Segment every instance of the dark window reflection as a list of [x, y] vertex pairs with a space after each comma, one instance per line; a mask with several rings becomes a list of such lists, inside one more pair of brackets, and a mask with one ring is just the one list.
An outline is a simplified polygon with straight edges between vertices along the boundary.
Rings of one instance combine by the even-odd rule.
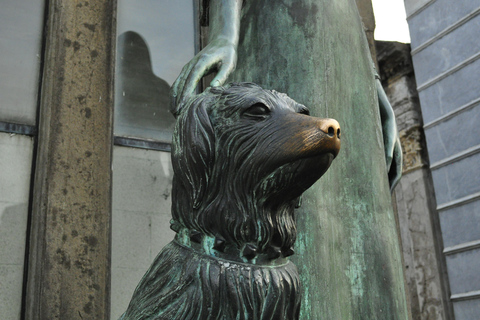
[[173, 130], [174, 118], [169, 111], [169, 83], [153, 74], [149, 49], [143, 38], [136, 32], [129, 31], [119, 36], [117, 46], [117, 67], [115, 124], [117, 129], [116, 135], [121, 135], [156, 139], [161, 140], [171, 140], [171, 134]]
[[115, 126], [114, 131], [117, 136], [159, 140], [165, 142], [170, 142], [175, 120], [169, 111], [169, 91], [171, 85], [180, 72], [183, 65], [193, 57], [195, 45], [194, 20], [194, 2], [190, 0], [118, 0], [118, 18], [117, 31], [119, 35], [117, 41], [117, 54], [115, 100]]

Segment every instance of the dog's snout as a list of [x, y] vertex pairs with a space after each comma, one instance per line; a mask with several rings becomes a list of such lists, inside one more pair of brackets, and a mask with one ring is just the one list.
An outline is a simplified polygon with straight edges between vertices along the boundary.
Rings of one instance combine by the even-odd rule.
[[327, 135], [331, 137], [335, 137], [340, 140], [340, 126], [338, 122], [336, 120], [332, 119], [322, 119], [319, 124], [320, 130], [327, 134]]

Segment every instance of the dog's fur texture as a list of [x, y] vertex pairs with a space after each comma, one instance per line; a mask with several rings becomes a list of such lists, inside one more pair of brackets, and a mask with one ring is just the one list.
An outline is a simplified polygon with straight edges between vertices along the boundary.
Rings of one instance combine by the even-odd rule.
[[276, 267], [268, 267], [229, 262], [225, 260], [213, 258], [181, 246], [175, 242], [171, 242], [163, 249], [137, 287], [127, 310], [120, 320], [135, 319], [190, 320], [228, 320], [232, 319], [251, 320], [291, 320], [298, 319], [301, 299], [299, 292], [300, 282], [297, 269], [292, 262]]
[[[296, 267], [284, 257], [291, 255], [296, 236], [294, 208], [299, 196], [327, 170], [340, 147], [339, 130], [332, 133], [321, 129], [325, 120], [308, 116], [308, 110], [284, 94], [265, 90], [251, 82], [211, 88], [191, 99], [177, 110], [177, 120], [172, 147], [172, 159], [174, 171], [172, 202], [173, 227], [178, 233], [176, 239], [163, 249], [137, 288], [127, 311], [121, 319], [252, 319], [298, 319], [300, 303], [300, 284]], [[227, 255], [207, 247], [209, 238], [227, 244]], [[277, 253], [270, 263], [255, 262], [255, 256], [267, 255], [272, 252]], [[193, 245], [188, 238], [193, 232], [202, 236], [202, 245]], [[246, 246], [253, 248], [253, 256], [241, 256]], [[238, 255], [228, 259], [228, 251]]]

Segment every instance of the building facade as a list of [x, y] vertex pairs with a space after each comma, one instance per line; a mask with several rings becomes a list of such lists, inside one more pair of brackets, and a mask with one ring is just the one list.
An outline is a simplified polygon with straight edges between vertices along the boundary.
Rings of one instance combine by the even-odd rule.
[[432, 175], [436, 201], [435, 220], [439, 221], [438, 232], [441, 255], [439, 261], [445, 260], [448, 282], [448, 301], [453, 307], [455, 319], [478, 319], [480, 312], [480, 277], [478, 272], [480, 261], [480, 135], [478, 124], [480, 112], [480, 44], [478, 40], [480, 33], [480, 2], [476, 0], [449, 1], [445, 0], [404, 0], [411, 37], [411, 50], [426, 138], [430, 170]]
[[413, 320], [430, 319], [449, 319], [453, 317], [448, 293], [449, 289], [442, 251], [442, 242], [438, 216], [436, 210], [435, 195], [429, 164], [423, 125], [423, 119], [419, 101], [409, 44], [394, 42], [376, 41], [380, 77], [386, 93], [395, 113], [403, 152], [403, 173], [402, 178], [394, 191], [393, 197], [396, 208], [397, 223], [402, 246], [402, 250], [405, 278]]

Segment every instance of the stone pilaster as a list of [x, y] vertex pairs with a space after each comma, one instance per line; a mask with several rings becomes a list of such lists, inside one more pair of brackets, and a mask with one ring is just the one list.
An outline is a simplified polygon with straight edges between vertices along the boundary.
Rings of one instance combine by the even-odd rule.
[[38, 145], [32, 211], [32, 227], [30, 239], [25, 315], [26, 319], [109, 319], [110, 258], [111, 176], [114, 47], [115, 42], [114, 21], [116, 4], [114, 0], [80, 1], [54, 0], [49, 2], [47, 15], [46, 46], [40, 108]]

